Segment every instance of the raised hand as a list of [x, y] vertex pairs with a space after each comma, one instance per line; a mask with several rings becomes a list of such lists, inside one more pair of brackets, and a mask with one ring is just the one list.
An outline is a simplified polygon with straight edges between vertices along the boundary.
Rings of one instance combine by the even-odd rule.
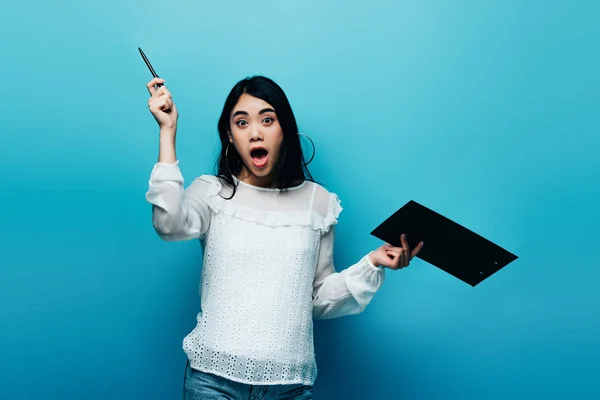
[[151, 96], [148, 101], [148, 108], [158, 123], [161, 130], [165, 129], [172, 130], [176, 129], [178, 118], [178, 111], [176, 106], [172, 99], [172, 96], [167, 87], [163, 85], [157, 89], [154, 86], [160, 83], [164, 84], [165, 80], [161, 78], [155, 78], [150, 81], [146, 85]]

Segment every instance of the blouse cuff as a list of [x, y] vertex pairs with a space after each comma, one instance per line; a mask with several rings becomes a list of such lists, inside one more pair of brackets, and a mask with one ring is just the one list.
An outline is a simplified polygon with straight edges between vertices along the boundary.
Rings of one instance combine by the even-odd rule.
[[178, 165], [178, 161], [173, 163], [156, 162], [151, 172], [150, 179], [150, 184], [154, 184], [166, 181], [174, 181], [183, 184], [184, 179]]
[[165, 166], [178, 166], [179, 162], [179, 160], [177, 160], [173, 163], [163, 162], [158, 162], [154, 165]]
[[382, 268], [376, 267], [370, 262], [368, 253], [356, 264], [346, 271], [346, 284], [349, 290], [358, 303], [364, 306], [369, 303], [373, 296], [379, 289], [385, 280], [385, 270]]

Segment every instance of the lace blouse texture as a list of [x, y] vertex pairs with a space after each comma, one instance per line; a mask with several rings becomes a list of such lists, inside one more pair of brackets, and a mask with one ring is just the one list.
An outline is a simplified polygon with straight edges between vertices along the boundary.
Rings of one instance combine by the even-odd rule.
[[182, 175], [177, 163], [156, 163], [152, 169], [146, 199], [152, 206], [152, 223], [158, 235], [166, 241], [199, 240], [204, 254], [200, 285], [200, 307], [195, 328], [183, 339], [183, 348], [193, 368], [247, 384], [314, 384], [317, 373], [313, 341], [313, 319], [325, 319], [357, 314], [363, 311], [385, 279], [385, 270], [371, 264], [367, 254], [356, 263], [338, 273], [333, 265], [334, 233], [341, 207], [338, 197], [318, 184], [309, 181], [285, 190], [257, 187], [236, 179], [236, 195], [227, 201], [233, 191], [215, 176], [203, 175], [195, 178], [186, 189]]

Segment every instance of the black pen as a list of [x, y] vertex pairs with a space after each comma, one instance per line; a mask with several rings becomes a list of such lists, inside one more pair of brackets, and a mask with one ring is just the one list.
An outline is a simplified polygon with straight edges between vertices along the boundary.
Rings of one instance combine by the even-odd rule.
[[[138, 47], [138, 49], [141, 55], [154, 78], [159, 78], [158, 74], [157, 74], [146, 56], [140, 47]], [[161, 83], [159, 83], [154, 86], [156, 90], [157, 88], [163, 86], [163, 84]]]

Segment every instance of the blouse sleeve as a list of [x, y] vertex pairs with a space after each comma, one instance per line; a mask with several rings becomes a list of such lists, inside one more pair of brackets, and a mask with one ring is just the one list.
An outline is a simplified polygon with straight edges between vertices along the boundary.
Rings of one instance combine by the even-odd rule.
[[[334, 246], [335, 226], [331, 226], [321, 237], [319, 254], [313, 287], [313, 318], [318, 319], [328, 319], [361, 313], [370, 302], [385, 280], [385, 270], [372, 264], [369, 258], [370, 253], [364, 256], [355, 264], [339, 272], [335, 269], [333, 260]], [[337, 222], [332, 218], [333, 223]]]
[[177, 162], [172, 164], [166, 163], [158, 163], [154, 165], [151, 174], [146, 199], [152, 206], [152, 223], [155, 230], [162, 239], [168, 241], [176, 241], [189, 240], [202, 237], [207, 231], [210, 223], [210, 209], [207, 202], [208, 195], [214, 190], [214, 184], [202, 176], [194, 180], [187, 189], [184, 189], [184, 180]]

